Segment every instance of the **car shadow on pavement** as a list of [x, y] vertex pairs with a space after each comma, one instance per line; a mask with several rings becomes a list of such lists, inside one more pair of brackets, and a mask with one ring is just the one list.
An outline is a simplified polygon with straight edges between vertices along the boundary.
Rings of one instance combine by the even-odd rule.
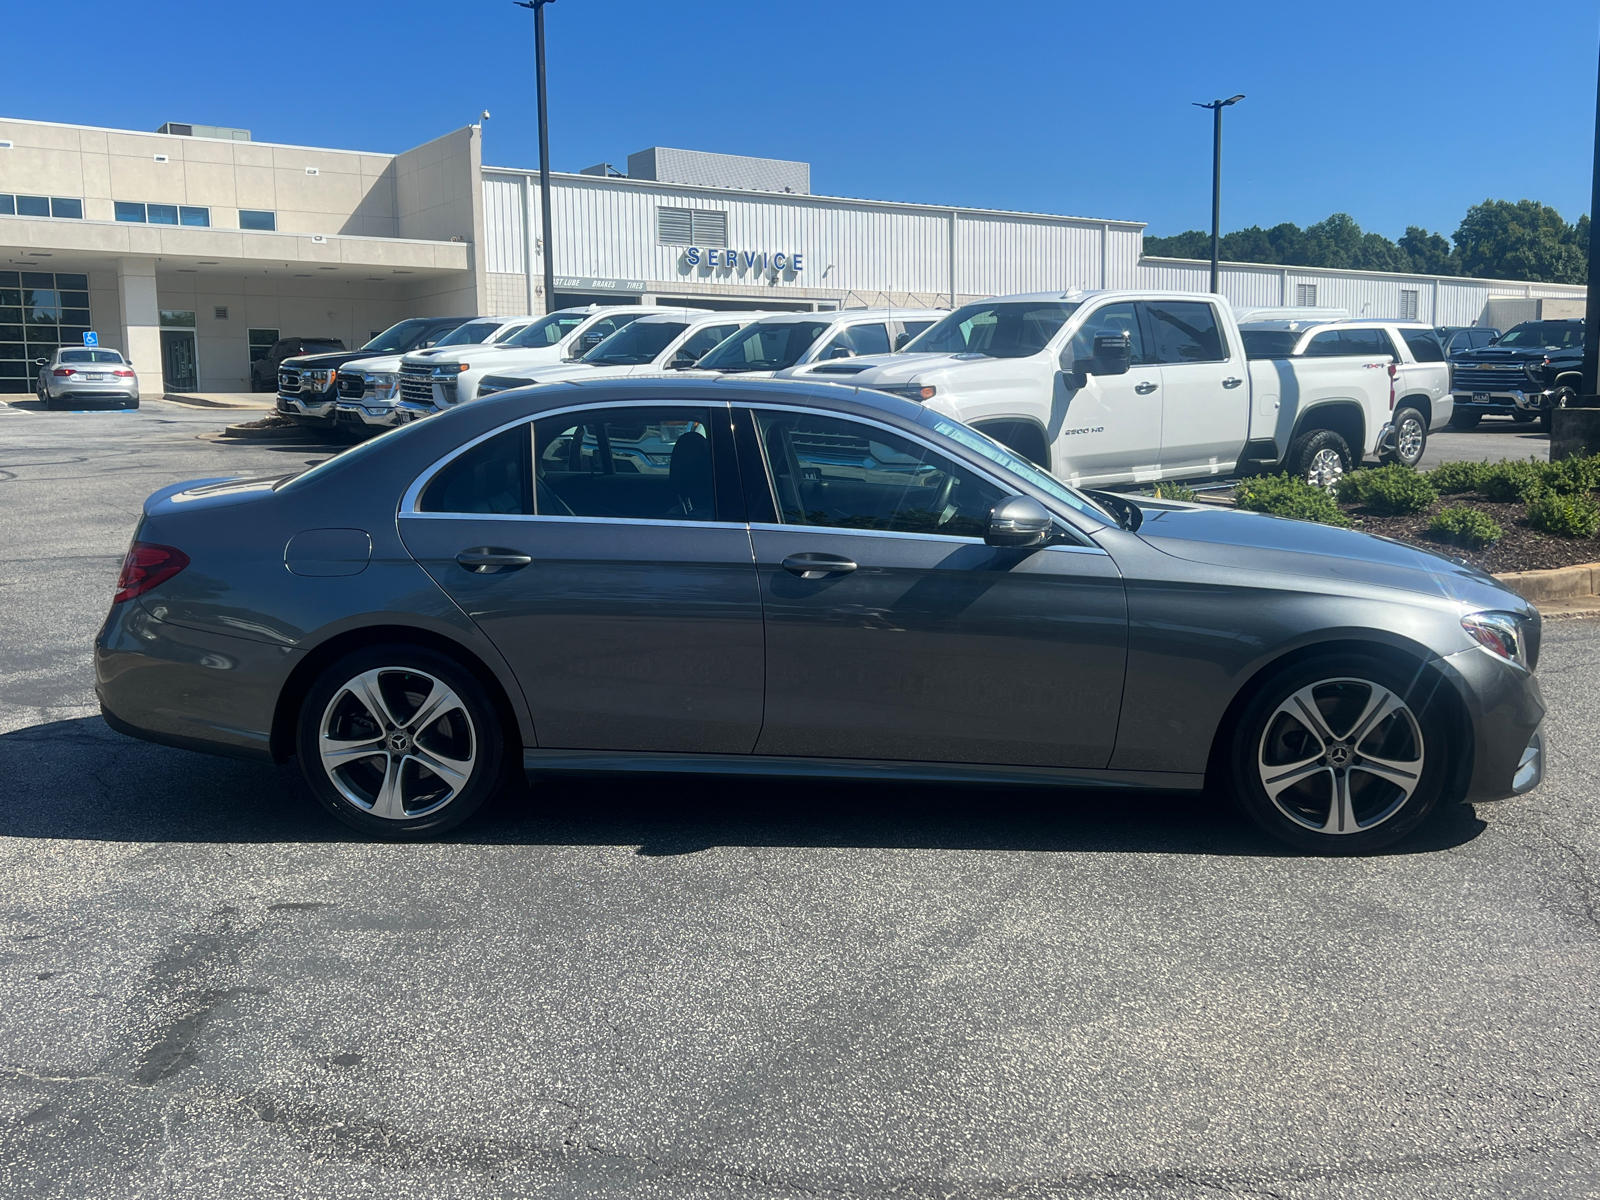
[[[1224, 798], [1195, 793], [1122, 793], [1030, 788], [630, 774], [540, 778], [530, 789], [512, 788], [444, 841], [464, 844], [633, 846], [646, 858], [689, 854], [719, 846], [1030, 851], [1040, 853], [1154, 853], [1224, 856], [1279, 856], [1296, 854], [1257, 831]], [[98, 716], [35, 725], [0, 736], [0, 837], [191, 843], [364, 842], [322, 810], [293, 767], [249, 763], [154, 745], [113, 732]], [[1469, 805], [1450, 805], [1383, 855], [1430, 853], [1463, 845], [1488, 828]]]

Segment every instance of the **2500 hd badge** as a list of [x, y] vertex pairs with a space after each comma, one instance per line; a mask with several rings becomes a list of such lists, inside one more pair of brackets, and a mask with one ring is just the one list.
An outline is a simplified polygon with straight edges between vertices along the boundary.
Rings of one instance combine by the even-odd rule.
[[1104, 426], [1097, 426], [1095, 427], [1085, 427], [1070, 429], [1065, 429], [1061, 431], [1061, 436], [1069, 436], [1083, 434], [1099, 433], [1104, 432]]

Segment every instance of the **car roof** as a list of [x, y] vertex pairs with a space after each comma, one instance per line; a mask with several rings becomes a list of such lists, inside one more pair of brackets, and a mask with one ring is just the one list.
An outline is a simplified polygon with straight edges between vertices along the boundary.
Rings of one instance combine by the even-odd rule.
[[861, 308], [863, 309], [826, 310], [815, 312], [778, 312], [761, 314], [758, 323], [781, 323], [805, 321], [822, 321], [831, 323], [843, 320], [853, 322], [894, 317], [919, 317], [928, 316], [938, 318], [948, 315], [950, 310], [904, 308]]
[[764, 316], [759, 310], [715, 310], [672, 308], [662, 307], [651, 311], [632, 324], [642, 324], [654, 321], [658, 323], [669, 320], [678, 322], [687, 321], [690, 325], [712, 323], [720, 319], [725, 320]]

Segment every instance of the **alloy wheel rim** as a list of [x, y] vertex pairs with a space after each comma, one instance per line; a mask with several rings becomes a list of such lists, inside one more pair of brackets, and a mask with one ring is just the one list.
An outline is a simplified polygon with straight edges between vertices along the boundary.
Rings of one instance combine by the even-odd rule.
[[473, 776], [478, 740], [472, 717], [459, 697], [439, 678], [413, 668], [381, 667], [361, 673], [338, 688], [323, 711], [318, 728], [318, 751], [326, 776], [344, 798], [366, 813], [387, 820], [410, 820], [439, 811], [458, 797]]
[[1338, 452], [1331, 448], [1324, 448], [1314, 455], [1307, 469], [1307, 482], [1312, 486], [1332, 491], [1344, 474], [1344, 468], [1342, 459]]
[[1271, 803], [1285, 817], [1304, 828], [1329, 836], [1348, 836], [1372, 829], [1395, 817], [1415, 792], [1425, 764], [1425, 746], [1420, 726], [1413, 712], [1398, 695], [1381, 685], [1358, 678], [1331, 678], [1303, 687], [1282, 701], [1268, 719], [1257, 751], [1259, 778]]
[[1415, 463], [1421, 456], [1424, 444], [1424, 436], [1420, 421], [1412, 419], [1408, 419], [1401, 424], [1396, 440], [1399, 457], [1407, 464]]

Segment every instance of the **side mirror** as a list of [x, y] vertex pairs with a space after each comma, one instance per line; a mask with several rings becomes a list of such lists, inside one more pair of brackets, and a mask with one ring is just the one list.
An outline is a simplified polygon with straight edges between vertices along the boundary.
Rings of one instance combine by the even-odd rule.
[[1016, 495], [1003, 500], [991, 510], [984, 540], [990, 546], [1012, 548], [1026, 548], [1042, 545], [1050, 538], [1054, 523], [1052, 516], [1042, 504], [1028, 496]]
[[669, 367], [673, 369], [685, 368], [694, 366], [702, 355], [686, 350], [679, 350], [670, 362]]
[[1119, 375], [1128, 373], [1131, 362], [1131, 339], [1127, 331], [1103, 331], [1095, 333], [1094, 342], [1094, 352], [1091, 373], [1099, 375]]
[[1087, 369], [1076, 361], [1071, 342], [1061, 350], [1058, 360], [1059, 369], [1064, 377], [1066, 386], [1072, 390], [1078, 390], [1087, 385]]
[[823, 357], [829, 360], [849, 358], [853, 356], [853, 352], [847, 347], [842, 345], [834, 347]]
[[900, 350], [912, 340], [913, 335], [906, 332], [901, 332], [896, 338], [893, 347], [894, 351], [898, 352]]

